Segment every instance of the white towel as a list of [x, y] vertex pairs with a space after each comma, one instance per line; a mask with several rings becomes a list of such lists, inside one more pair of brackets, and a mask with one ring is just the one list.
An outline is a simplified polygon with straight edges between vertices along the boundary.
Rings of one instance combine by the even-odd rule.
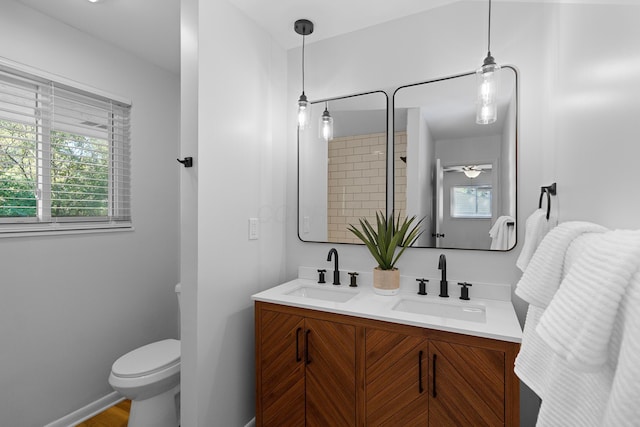
[[515, 293], [529, 303], [529, 307], [523, 333], [521, 348], [515, 362], [515, 372], [539, 397], [544, 398], [547, 382], [549, 378], [549, 367], [555, 357], [551, 349], [535, 331], [539, 321], [561, 282], [566, 251], [571, 243], [580, 235], [589, 231], [606, 231], [604, 227], [585, 222], [567, 222], [560, 225], [548, 233], [541, 243], [516, 287]]
[[[602, 423], [603, 427], [630, 427], [637, 426], [640, 419], [640, 364], [638, 360], [640, 352], [640, 272], [636, 272], [620, 305], [619, 313], [612, 339], [609, 365], [616, 359], [614, 351], [619, 348], [619, 356], [617, 360], [617, 367]], [[618, 340], [622, 342], [617, 346]]]
[[[508, 216], [500, 216], [495, 222], [489, 232], [489, 234], [492, 239], [490, 249], [495, 250], [507, 250], [513, 247], [515, 243], [515, 218]], [[507, 225], [510, 221], [512, 225]]]
[[601, 234], [592, 244], [588, 245], [571, 266], [557, 292], [544, 313], [537, 328], [538, 333], [560, 357], [565, 358], [574, 369], [585, 371], [595, 371], [601, 368], [607, 360], [609, 343], [620, 303], [633, 276], [640, 265], [640, 231], [624, 231], [618, 230]]
[[516, 358], [514, 369], [516, 375], [534, 391], [538, 396], [543, 397], [548, 380], [547, 375], [548, 369], [554, 357], [553, 353], [546, 343], [540, 338], [535, 330], [544, 311], [542, 308], [530, 304], [527, 311], [525, 324], [523, 330], [523, 337], [520, 350]]
[[[637, 358], [640, 353], [640, 279], [640, 272], [636, 271], [632, 277], [619, 304], [607, 348], [606, 362], [593, 372], [583, 372], [575, 369], [573, 363], [557, 354], [537, 332], [538, 321], [546, 315], [545, 308], [530, 305], [525, 325], [521, 350], [516, 359], [515, 373], [543, 399], [537, 421], [537, 427], [637, 427], [640, 416], [640, 365]], [[574, 239], [566, 254], [566, 276], [559, 286], [562, 290], [573, 269], [583, 263], [581, 259], [584, 254], [593, 250], [588, 247], [600, 247], [603, 235], [596, 233], [587, 233]], [[588, 322], [591, 313], [579, 317]], [[588, 293], [577, 293], [575, 299], [585, 295], [588, 299]], [[618, 249], [626, 254], [627, 245]], [[615, 238], [618, 233], [612, 233], [606, 238]], [[547, 310], [556, 303], [553, 299]]]
[[603, 232], [607, 229], [592, 222], [564, 222], [549, 232], [542, 241], [533, 256], [516, 287], [515, 293], [524, 300], [529, 303], [542, 308], [546, 308], [555, 294], [560, 284], [563, 271], [565, 252], [574, 239], [584, 233], [591, 232]]
[[551, 222], [546, 219], [546, 212], [541, 209], [536, 209], [527, 219], [525, 225], [525, 231], [524, 244], [515, 265], [522, 271], [525, 270], [530, 260], [543, 238], [552, 227]]
[[[564, 359], [558, 357], [536, 331], [538, 323], [546, 308], [530, 303], [523, 333], [523, 338], [520, 351], [516, 359], [514, 369], [519, 378], [523, 381], [543, 400], [538, 416], [537, 427], [600, 427], [599, 422], [604, 412], [611, 381], [608, 376], [602, 373], [576, 374]], [[573, 239], [575, 233], [570, 233], [565, 229], [590, 228], [589, 226], [575, 226], [562, 224], [558, 231], [552, 230], [553, 234], [559, 234], [554, 238], [550, 232], [550, 238], [568, 248], [571, 242], [576, 242], [569, 248], [569, 254], [578, 252], [585, 246], [576, 244], [587, 238], [577, 237]], [[556, 281], [555, 286], [560, 286], [565, 256], [564, 252], [560, 257], [561, 262], [545, 265], [559, 271], [545, 271], [541, 277]], [[548, 245], [541, 245], [535, 256], [540, 257], [549, 250]], [[595, 390], [590, 395], [585, 396], [575, 390]], [[527, 271], [538, 264], [532, 262]], [[586, 234], [590, 239], [593, 234]], [[558, 256], [554, 251], [553, 256]]]

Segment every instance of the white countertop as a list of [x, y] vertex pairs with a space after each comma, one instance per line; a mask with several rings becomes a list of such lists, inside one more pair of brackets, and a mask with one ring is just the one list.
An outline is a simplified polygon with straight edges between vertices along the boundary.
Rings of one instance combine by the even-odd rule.
[[[331, 285], [332, 271], [327, 272], [327, 284], [318, 284], [316, 279], [305, 278], [316, 272], [314, 269], [300, 267], [301, 277], [253, 295], [253, 300], [377, 320], [495, 339], [513, 342], [521, 342], [522, 332], [512, 302], [501, 299], [478, 298], [473, 295], [475, 289], [470, 288], [470, 301], [460, 300], [457, 282], [451, 280], [449, 284], [449, 298], [439, 298], [438, 292], [434, 292], [436, 280], [431, 279], [427, 289], [428, 295], [417, 295], [417, 285], [412, 277], [402, 277], [400, 293], [393, 296], [383, 296], [375, 293], [368, 276], [372, 273], [359, 273], [357, 289], [348, 286], [349, 281], [345, 274], [341, 276], [341, 286]], [[485, 322], [462, 320], [434, 315], [418, 314], [392, 309], [402, 300], [435, 303], [441, 305], [452, 305], [463, 308], [467, 307], [471, 310], [484, 309], [486, 314]], [[288, 294], [301, 286], [345, 293], [355, 293], [354, 297], [345, 302], [336, 302]], [[502, 295], [506, 292], [496, 292], [492, 285], [473, 284], [481, 295], [483, 289], [489, 289], [489, 296]]]

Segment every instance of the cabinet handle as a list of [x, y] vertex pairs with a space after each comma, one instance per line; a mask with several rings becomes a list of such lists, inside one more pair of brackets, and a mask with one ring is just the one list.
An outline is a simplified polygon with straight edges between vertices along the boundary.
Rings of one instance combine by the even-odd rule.
[[436, 365], [437, 355], [433, 353], [432, 368], [432, 375], [433, 373], [432, 380], [432, 395], [435, 399], [437, 397], [436, 384]]
[[307, 330], [305, 334], [305, 364], [308, 365], [311, 363], [311, 360], [309, 356], [309, 336], [311, 332], [311, 330]]
[[424, 391], [422, 380], [422, 366], [423, 350], [419, 351], [418, 364], [419, 389], [419, 393], [423, 393]]
[[300, 362], [302, 359], [302, 358], [299, 353], [299, 341], [300, 333], [302, 330], [303, 329], [299, 327], [296, 331], [296, 347], [295, 352], [296, 350], [296, 362]]

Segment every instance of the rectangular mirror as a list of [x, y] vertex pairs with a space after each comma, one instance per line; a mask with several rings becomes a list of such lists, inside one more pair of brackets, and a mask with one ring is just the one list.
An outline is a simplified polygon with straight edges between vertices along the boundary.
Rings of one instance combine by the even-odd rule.
[[[305, 129], [298, 132], [298, 236], [304, 242], [361, 243], [346, 227], [350, 224], [358, 224], [358, 219], [364, 217], [375, 220], [375, 211], [386, 211], [387, 175], [387, 96], [384, 91], [371, 92], [319, 101], [311, 103], [310, 123]], [[327, 140], [322, 133], [320, 124], [325, 109], [333, 120], [333, 137]]]
[[396, 90], [393, 97], [394, 119], [394, 211], [409, 216], [415, 215], [424, 219], [422, 236], [414, 246], [457, 249], [510, 250], [516, 245], [516, 219], [517, 75], [515, 68], [507, 66], [498, 70], [498, 117], [495, 123], [483, 125], [476, 123], [476, 77], [474, 72], [401, 87]]

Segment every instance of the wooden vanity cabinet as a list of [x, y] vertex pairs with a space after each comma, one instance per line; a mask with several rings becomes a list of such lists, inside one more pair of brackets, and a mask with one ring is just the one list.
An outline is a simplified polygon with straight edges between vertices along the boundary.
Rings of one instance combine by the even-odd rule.
[[261, 309], [259, 302], [256, 306], [256, 347], [257, 407], [256, 420], [258, 426], [356, 426], [355, 383], [356, 379], [355, 364], [356, 346], [355, 327], [347, 324], [297, 315], [267, 308]]
[[498, 426], [511, 425], [506, 423], [507, 415], [506, 410], [505, 355], [504, 351], [483, 348], [434, 340], [429, 341], [429, 426]]
[[375, 328], [367, 328], [365, 342], [365, 424], [369, 426], [426, 426], [428, 418], [428, 342], [424, 337], [411, 336]]
[[256, 416], [257, 426], [471, 426], [519, 426], [519, 382], [513, 371], [513, 364], [520, 344], [398, 324], [260, 302], [256, 302]]

